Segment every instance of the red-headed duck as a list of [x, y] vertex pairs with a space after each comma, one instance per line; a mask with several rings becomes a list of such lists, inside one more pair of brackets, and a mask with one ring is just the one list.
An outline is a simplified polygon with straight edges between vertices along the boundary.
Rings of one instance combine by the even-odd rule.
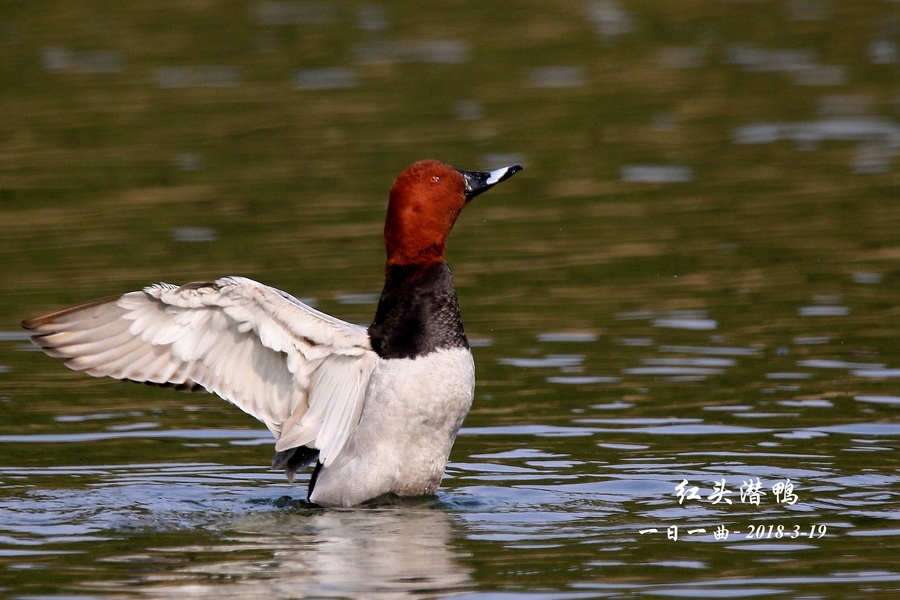
[[453, 280], [445, 259], [445, 243], [458, 215], [469, 200], [522, 169], [520, 164], [484, 172], [459, 170], [438, 161], [420, 161], [401, 172], [391, 190], [384, 232], [387, 255], [385, 283], [372, 325], [366, 328], [321, 313], [286, 293], [240, 276], [176, 286], [162, 283], [122, 295], [92, 301], [22, 322], [24, 328], [33, 332], [32, 341], [50, 355], [66, 359], [66, 366], [94, 375], [217, 394], [263, 422], [277, 439], [272, 468], [284, 468], [290, 481], [299, 469], [316, 462], [308, 490], [308, 501], [324, 506], [352, 506], [383, 495], [411, 496], [436, 494], [454, 440], [473, 399], [475, 379], [474, 362], [463, 327]]

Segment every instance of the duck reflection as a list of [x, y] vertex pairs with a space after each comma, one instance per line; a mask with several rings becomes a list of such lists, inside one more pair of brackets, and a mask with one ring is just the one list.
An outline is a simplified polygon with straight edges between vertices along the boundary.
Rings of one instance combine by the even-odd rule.
[[420, 507], [412, 509], [406, 505], [363, 510], [315, 510], [299, 509], [295, 512], [249, 516], [229, 525], [233, 532], [218, 545], [200, 549], [195, 546], [183, 550], [202, 562], [204, 553], [215, 553], [225, 557], [205, 564], [195, 564], [151, 577], [157, 584], [143, 590], [162, 597], [222, 598], [325, 597], [406, 598], [430, 597], [468, 590], [471, 585], [469, 570], [458, 562], [459, 554], [449, 545], [453, 532], [452, 517], [440, 508]]

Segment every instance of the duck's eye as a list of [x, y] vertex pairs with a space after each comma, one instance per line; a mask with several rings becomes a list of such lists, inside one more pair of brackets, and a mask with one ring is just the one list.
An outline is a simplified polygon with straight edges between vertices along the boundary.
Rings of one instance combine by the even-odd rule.
[[434, 176], [431, 176], [430, 181], [432, 184], [436, 184], [437, 183], [441, 180], [440, 176], [436, 175], [432, 175]]

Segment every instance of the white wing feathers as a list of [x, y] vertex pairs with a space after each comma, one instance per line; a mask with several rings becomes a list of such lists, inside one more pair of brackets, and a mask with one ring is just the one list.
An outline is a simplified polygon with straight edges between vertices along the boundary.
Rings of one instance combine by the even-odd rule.
[[27, 321], [22, 325], [34, 332], [33, 341], [52, 356], [66, 358], [66, 366], [91, 374], [191, 389], [199, 386], [224, 398], [265, 423], [278, 440], [275, 448], [280, 451], [302, 445], [319, 448], [319, 460], [328, 465], [343, 447], [358, 422], [370, 376], [379, 360], [371, 348], [366, 329], [321, 313], [281, 291], [242, 277], [227, 277], [211, 283], [195, 283], [178, 287], [162, 283], [117, 297], [106, 298]]

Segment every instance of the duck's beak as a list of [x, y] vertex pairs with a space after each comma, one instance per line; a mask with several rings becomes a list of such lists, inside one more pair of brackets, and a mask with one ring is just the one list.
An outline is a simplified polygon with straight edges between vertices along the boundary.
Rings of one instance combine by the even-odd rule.
[[519, 164], [509, 166], [491, 171], [469, 171], [457, 169], [462, 175], [465, 181], [465, 198], [468, 201], [497, 184], [507, 179], [517, 172], [523, 170], [523, 166]]

